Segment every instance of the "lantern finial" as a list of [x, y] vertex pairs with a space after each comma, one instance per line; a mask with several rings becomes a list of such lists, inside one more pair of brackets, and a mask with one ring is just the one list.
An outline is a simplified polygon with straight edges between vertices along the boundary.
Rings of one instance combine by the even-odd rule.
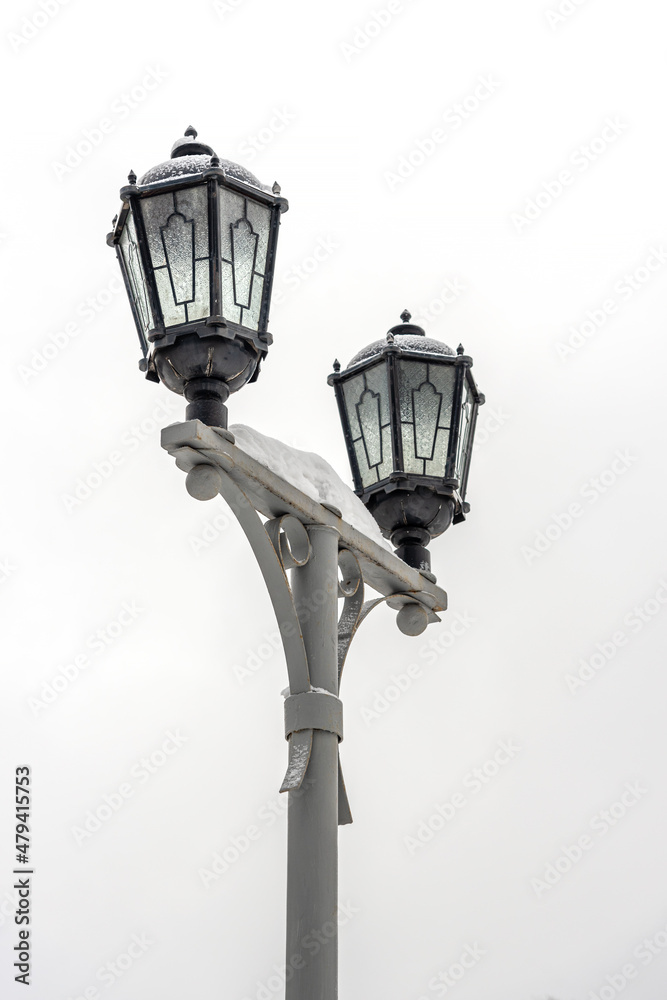
[[335, 372], [339, 372], [341, 368], [341, 364], [339, 360], [336, 358], [333, 363], [333, 368]]
[[172, 147], [171, 154], [171, 158], [189, 155], [206, 155], [211, 156], [215, 155], [214, 150], [208, 145], [197, 140], [198, 133], [191, 124], [185, 131], [184, 135], [175, 141]]
[[400, 315], [401, 322], [390, 328], [389, 332], [394, 336], [413, 336], [424, 337], [425, 333], [424, 329], [418, 325], [410, 322], [412, 315], [406, 308]]
[[137, 177], [134, 171], [131, 169], [128, 175], [128, 181], [130, 185], [135, 185], [136, 183]]
[[463, 355], [464, 351], [464, 347], [463, 346], [460, 342], [457, 348], [457, 355]]

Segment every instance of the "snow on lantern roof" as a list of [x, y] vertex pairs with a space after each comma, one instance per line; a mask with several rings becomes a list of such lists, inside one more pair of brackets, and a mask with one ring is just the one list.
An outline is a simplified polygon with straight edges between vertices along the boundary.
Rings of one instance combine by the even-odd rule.
[[140, 185], [147, 184], [183, 176], [202, 173], [210, 167], [212, 158], [216, 158], [218, 166], [230, 177], [263, 191], [271, 191], [270, 187], [263, 184], [246, 168], [229, 160], [217, 158], [215, 151], [208, 145], [197, 140], [197, 131], [190, 125], [184, 135], [173, 144], [170, 159], [151, 168], [140, 178]]
[[349, 368], [376, 355], [380, 354], [390, 346], [396, 347], [403, 351], [454, 356], [454, 351], [442, 342], [426, 337], [425, 332], [420, 326], [410, 323], [411, 313], [406, 309], [401, 314], [400, 318], [402, 322], [389, 330], [385, 339], [375, 341], [357, 353], [349, 363]]

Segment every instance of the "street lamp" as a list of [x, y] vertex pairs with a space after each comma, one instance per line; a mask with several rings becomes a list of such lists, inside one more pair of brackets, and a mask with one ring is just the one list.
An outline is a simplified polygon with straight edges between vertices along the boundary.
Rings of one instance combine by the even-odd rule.
[[[344, 484], [323, 483], [321, 461], [314, 473], [307, 454], [289, 449], [282, 467], [264, 456], [285, 446], [266, 438], [263, 462], [239, 448], [227, 426], [225, 399], [256, 376], [271, 341], [267, 325], [279, 219], [287, 204], [276, 184], [269, 190], [244, 168], [220, 159], [189, 130], [172, 148], [172, 158], [121, 189], [122, 208], [106, 241], [116, 248], [142, 347], [141, 370], [187, 398], [186, 421], [163, 428], [162, 445], [185, 473], [188, 493], [202, 502], [222, 495], [235, 515], [255, 555], [277, 618], [289, 676], [283, 712], [290, 759], [280, 791], [289, 795], [287, 841], [286, 1000], [337, 1000], [337, 826], [353, 822], [338, 757], [344, 719], [339, 687], [347, 654], [358, 628], [374, 608], [386, 603], [394, 612], [401, 632], [417, 636], [447, 608], [447, 595], [435, 582], [426, 543], [466, 513], [465, 494], [477, 408], [483, 400], [470, 373], [471, 359], [429, 338], [403, 314], [403, 324], [357, 355], [343, 373], [338, 364], [329, 381], [335, 386], [358, 494], [397, 548], [395, 555], [359, 527], [359, 505]], [[309, 945], [315, 938], [322, 945], [314, 954]], [[317, 482], [313, 495], [300, 486]], [[366, 586], [379, 595], [366, 600]]]
[[406, 309], [401, 315], [402, 324], [392, 327], [383, 340], [378, 340], [356, 354], [343, 372], [337, 360], [328, 381], [335, 390], [356, 492], [377, 521], [385, 537], [390, 538], [398, 556], [417, 569], [430, 572], [430, 553], [425, 546], [452, 524], [464, 520], [470, 506], [465, 499], [478, 408], [484, 401], [471, 373], [472, 358], [464, 354], [460, 344], [456, 354], [443, 342], [426, 337], [423, 328], [409, 322], [412, 316]]
[[161, 382], [187, 399], [186, 417], [215, 426], [227, 427], [226, 398], [248, 382], [255, 380], [272, 339], [267, 327], [280, 214], [289, 208], [276, 183], [270, 190], [243, 167], [218, 157], [211, 147], [197, 140], [197, 132], [190, 126], [172, 147], [171, 159], [149, 170], [138, 182], [132, 171], [120, 192], [122, 208], [106, 241], [116, 249], [138, 333], [142, 354], [139, 366], [150, 380]]

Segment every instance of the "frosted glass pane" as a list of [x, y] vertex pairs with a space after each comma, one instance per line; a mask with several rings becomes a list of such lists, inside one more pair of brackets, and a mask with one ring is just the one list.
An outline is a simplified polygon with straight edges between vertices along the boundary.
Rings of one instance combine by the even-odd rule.
[[400, 417], [402, 421], [413, 421], [413, 407], [412, 394], [413, 390], [417, 390], [422, 383], [427, 380], [427, 364], [422, 362], [401, 360], [398, 365], [399, 399]]
[[361, 431], [358, 420], [355, 406], [365, 386], [364, 380], [362, 375], [357, 375], [352, 378], [344, 382], [342, 387], [346, 411], [350, 428], [350, 432], [353, 440], [361, 437]]
[[[161, 305], [166, 326], [204, 318], [210, 315], [208, 210], [206, 185], [199, 184], [177, 192], [155, 195], [140, 200], [140, 204]], [[203, 258], [198, 264], [194, 258]]]
[[447, 451], [449, 439], [449, 429], [438, 429], [436, 437], [433, 459], [424, 463], [424, 470], [426, 475], [440, 477], [444, 477], [446, 468]]
[[399, 380], [399, 403], [402, 425], [401, 430], [403, 445], [404, 471], [441, 477], [445, 475], [446, 454], [452, 415], [452, 404], [456, 374], [454, 366], [401, 359], [398, 364]]
[[375, 467], [369, 467], [366, 459], [366, 455], [362, 440], [360, 439], [354, 443], [354, 447], [362, 483], [365, 488], [377, 482], [378, 482], [378, 474]]
[[173, 194], [166, 193], [139, 200], [150, 253], [151, 261], [154, 267], [166, 266], [164, 247], [161, 236], [161, 227], [166, 224], [169, 217], [175, 210]]
[[255, 267], [256, 272], [263, 275], [265, 274], [271, 213], [270, 208], [247, 199], [247, 217], [254, 231], [258, 235], [257, 252], [257, 257]]
[[185, 305], [175, 304], [171, 283], [169, 277], [167, 268], [162, 268], [154, 271], [160, 303], [162, 309], [165, 326], [172, 326], [177, 324], [186, 322]]
[[195, 257], [200, 258], [209, 257], [208, 213], [207, 185], [200, 184], [195, 186], [175, 192], [174, 196], [177, 210], [186, 218], [194, 221], [194, 233]]
[[432, 460], [442, 400], [442, 396], [430, 382], [423, 382], [418, 389], [413, 390], [412, 394], [416, 444], [415, 451], [417, 457]]
[[458, 445], [457, 450], [456, 469], [456, 473], [457, 478], [461, 479], [467, 453], [469, 446], [469, 439], [472, 409], [472, 400], [466, 384], [466, 391], [462, 407], [462, 420]]
[[442, 404], [438, 423], [440, 427], [449, 428], [451, 424], [451, 413], [456, 373], [456, 368], [452, 365], [446, 365], [428, 364], [428, 379], [442, 396]]
[[242, 314], [242, 324], [252, 330], [258, 331], [263, 287], [264, 285], [264, 278], [256, 275], [253, 282], [251, 303], [249, 309], [243, 309]]
[[343, 398], [353, 445], [363, 486], [367, 486], [389, 477], [394, 470], [391, 428], [389, 416], [387, 370], [384, 362], [345, 381], [342, 385]]
[[404, 471], [420, 474], [424, 474], [424, 461], [416, 456], [413, 429], [412, 423], [403, 423], [401, 426], [403, 449], [403, 457]]
[[222, 314], [224, 318], [232, 322], [241, 324], [241, 309], [234, 303], [234, 290], [232, 274], [232, 265], [222, 260], [221, 267], [222, 297]]
[[258, 238], [247, 219], [241, 219], [231, 226], [232, 265], [236, 304], [244, 307], [249, 307], [250, 303]]
[[377, 467], [379, 481], [389, 477], [394, 470], [393, 452], [392, 448], [391, 427], [388, 425], [383, 427], [382, 432], [382, 444], [383, 462]]
[[187, 311], [188, 321], [207, 318], [210, 314], [210, 290], [209, 267], [209, 261], [208, 259], [195, 262], [195, 301], [187, 305]]
[[172, 213], [166, 225], [160, 228], [161, 235], [172, 285], [175, 302], [181, 304], [192, 301], [194, 297], [194, 225], [192, 220], [187, 220], [180, 214]]
[[120, 247], [131, 292], [145, 334], [153, 325], [152, 315], [149, 305], [144, 274], [139, 252], [134, 220], [131, 212], [129, 212], [120, 239]]
[[221, 257], [231, 263], [232, 258], [231, 237], [231, 226], [240, 219], [245, 217], [245, 200], [242, 196], [220, 187], [219, 189], [220, 201], [221, 231]]
[[390, 423], [388, 378], [387, 365], [384, 363], [374, 366], [365, 373], [366, 385], [372, 390], [379, 395], [381, 420], [382, 425]]
[[380, 414], [379, 396], [366, 387], [362, 393], [356, 405], [357, 416], [360, 428], [369, 466], [378, 466], [382, 460], [382, 446]]

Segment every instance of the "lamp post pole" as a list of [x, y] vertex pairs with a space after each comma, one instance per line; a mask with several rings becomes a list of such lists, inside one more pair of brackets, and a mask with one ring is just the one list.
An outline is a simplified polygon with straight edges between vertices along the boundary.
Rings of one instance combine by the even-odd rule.
[[[310, 759], [304, 782], [299, 790], [289, 792], [287, 864], [287, 905], [286, 966], [294, 972], [286, 985], [286, 1000], [336, 1000], [338, 958], [337, 923], [338, 839], [338, 737], [332, 732], [315, 729]], [[326, 525], [314, 525], [308, 529], [312, 554], [306, 565], [292, 569], [292, 588], [309, 666], [311, 685], [337, 697], [339, 692], [337, 654], [338, 582], [338, 530]], [[310, 933], [321, 944], [317, 951], [304, 950], [304, 940]]]

